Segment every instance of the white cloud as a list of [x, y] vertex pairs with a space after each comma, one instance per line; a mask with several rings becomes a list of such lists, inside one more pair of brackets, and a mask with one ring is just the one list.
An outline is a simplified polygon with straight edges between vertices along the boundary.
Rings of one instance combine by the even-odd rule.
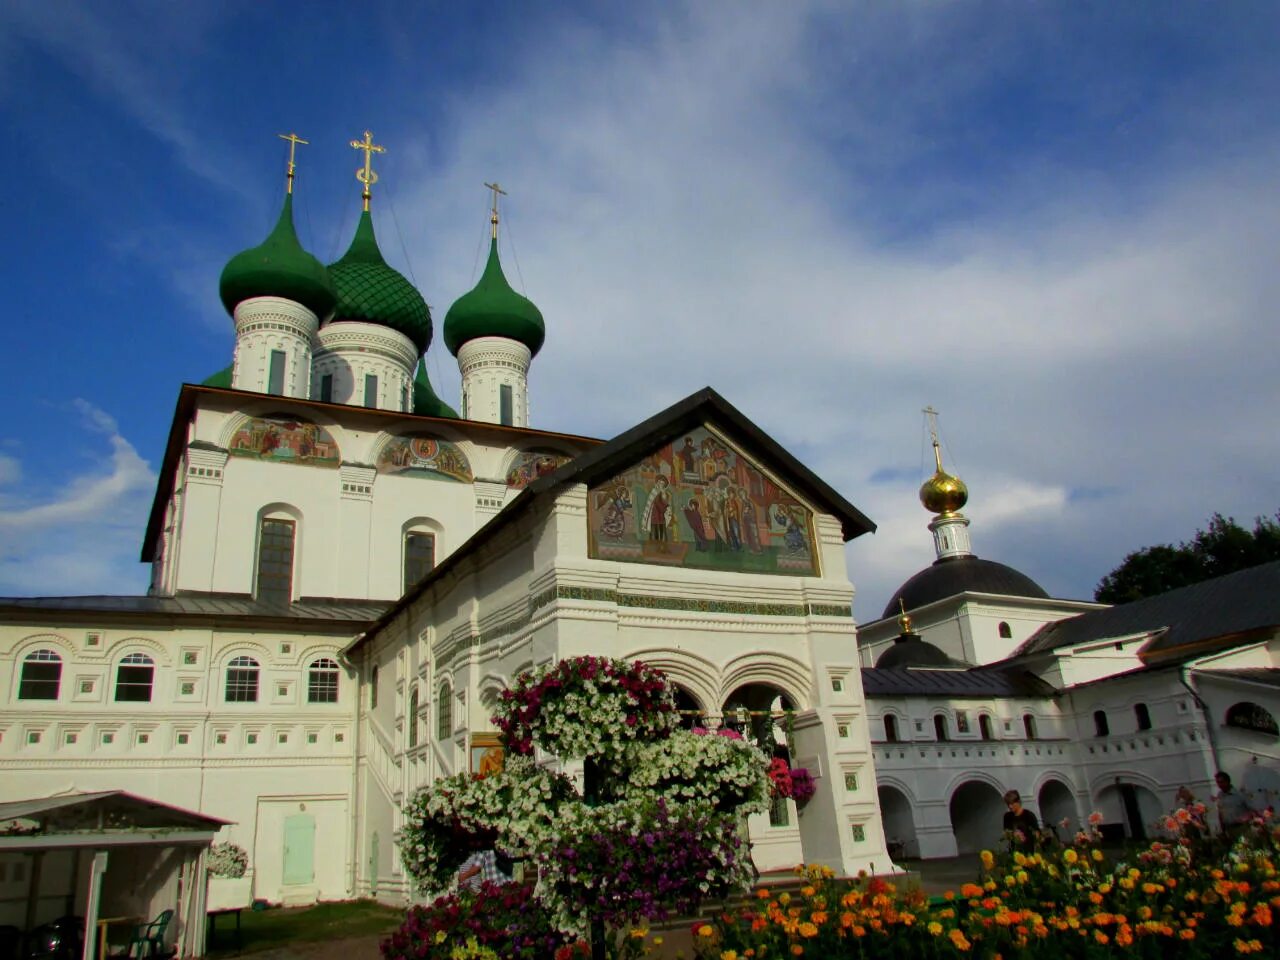
[[138, 593], [146, 584], [146, 575], [136, 558], [155, 476], [108, 414], [81, 398], [73, 403], [90, 435], [103, 436], [111, 452], [105, 463], [93, 459], [49, 497], [33, 492], [34, 482], [14, 489], [21, 469], [13, 458], [0, 458], [0, 471], [6, 460], [14, 465], [5, 475], [9, 489], [0, 501], [0, 595], [40, 594]]

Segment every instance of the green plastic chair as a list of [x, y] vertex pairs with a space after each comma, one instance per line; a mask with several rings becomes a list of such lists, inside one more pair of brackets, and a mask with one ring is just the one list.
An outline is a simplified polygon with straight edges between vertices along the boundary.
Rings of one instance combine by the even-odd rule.
[[151, 960], [168, 956], [164, 943], [165, 932], [174, 915], [173, 909], [165, 909], [150, 923], [140, 925], [136, 928], [126, 950], [125, 956], [134, 960]]

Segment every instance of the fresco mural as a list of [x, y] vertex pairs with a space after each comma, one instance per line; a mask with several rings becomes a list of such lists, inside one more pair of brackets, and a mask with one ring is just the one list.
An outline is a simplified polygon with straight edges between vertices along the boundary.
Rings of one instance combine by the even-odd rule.
[[589, 554], [594, 558], [698, 568], [818, 576], [811, 511], [775, 483], [751, 461], [717, 435], [701, 426], [663, 447], [613, 479], [590, 489], [588, 502]]
[[339, 465], [341, 457], [337, 443], [327, 430], [311, 422], [282, 415], [270, 415], [262, 418], [250, 418], [234, 433], [229, 448], [229, 455], [253, 458], [266, 461], [283, 462], [333, 468]]
[[536, 479], [552, 472], [572, 458], [556, 451], [546, 450], [532, 450], [519, 454], [506, 476], [506, 484], [509, 488], [520, 490]]
[[384, 474], [437, 477], [465, 483], [473, 482], [474, 477], [468, 460], [456, 444], [427, 435], [410, 435], [392, 438], [382, 449], [376, 465], [377, 471]]

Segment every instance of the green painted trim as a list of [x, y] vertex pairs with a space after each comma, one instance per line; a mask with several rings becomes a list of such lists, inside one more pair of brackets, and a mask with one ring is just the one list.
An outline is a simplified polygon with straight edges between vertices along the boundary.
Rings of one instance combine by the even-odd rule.
[[808, 604], [808, 613], [813, 616], [820, 616], [846, 618], [852, 618], [852, 610], [850, 605]]

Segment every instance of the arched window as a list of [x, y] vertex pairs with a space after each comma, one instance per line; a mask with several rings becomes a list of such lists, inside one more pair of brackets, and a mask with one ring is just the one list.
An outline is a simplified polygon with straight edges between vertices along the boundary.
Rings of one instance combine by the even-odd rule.
[[935, 739], [939, 742], [944, 742], [948, 740], [947, 721], [945, 715], [938, 714], [934, 716], [933, 720], [935, 732]]
[[404, 545], [403, 582], [403, 592], [407, 592], [424, 578], [434, 568], [435, 546], [435, 534], [420, 530], [410, 530], [405, 534]]
[[20, 700], [58, 700], [59, 694], [62, 663], [58, 654], [49, 649], [40, 649], [28, 654], [23, 661], [18, 694]]
[[1109, 735], [1109, 723], [1105, 710], [1096, 710], [1093, 715], [1095, 727], [1095, 735], [1101, 737]]
[[117, 668], [115, 694], [115, 702], [151, 702], [152, 690], [154, 675], [154, 661], [144, 653], [131, 653], [124, 657]]
[[228, 666], [226, 674], [225, 691], [225, 702], [258, 702], [259, 666], [258, 661], [246, 656], [240, 656], [233, 659]]
[[286, 604], [293, 600], [293, 579], [295, 532], [295, 520], [270, 517], [261, 519], [258, 546], [256, 593], [258, 599]]
[[1151, 730], [1152, 726], [1149, 710], [1146, 704], [1141, 702], [1134, 705], [1134, 709], [1137, 725], [1139, 731]]
[[1260, 705], [1250, 702], [1239, 702], [1230, 707], [1226, 713], [1225, 722], [1226, 726], [1247, 730], [1272, 736], [1280, 736], [1280, 729], [1273, 715]]
[[371, 668], [370, 679], [370, 709], [377, 709], [378, 703], [379, 667], [375, 665]]
[[1037, 739], [1036, 721], [1034, 716], [1028, 713], [1023, 716], [1024, 735], [1027, 740], [1033, 740]]
[[1012, 639], [1012, 631], [1010, 625], [1006, 622], [1000, 622], [998, 626], [998, 634], [1001, 639]]
[[339, 677], [339, 665], [331, 658], [319, 658], [311, 663], [308, 672], [308, 687], [307, 702], [312, 703], [338, 703]]
[[415, 685], [411, 693], [409, 703], [409, 714], [407, 719], [408, 729], [408, 744], [411, 749], [417, 746], [419, 737], [418, 726], [419, 720], [418, 716], [420, 701], [418, 687]]
[[895, 715], [887, 713], [884, 717], [885, 738], [887, 742], [894, 743], [899, 742], [899, 735], [897, 719]]
[[437, 717], [437, 740], [446, 740], [450, 738], [453, 730], [452, 711], [452, 693], [449, 685], [445, 683], [438, 688]]
[[979, 724], [980, 738], [985, 741], [993, 740], [990, 718], [987, 714], [979, 714]]

